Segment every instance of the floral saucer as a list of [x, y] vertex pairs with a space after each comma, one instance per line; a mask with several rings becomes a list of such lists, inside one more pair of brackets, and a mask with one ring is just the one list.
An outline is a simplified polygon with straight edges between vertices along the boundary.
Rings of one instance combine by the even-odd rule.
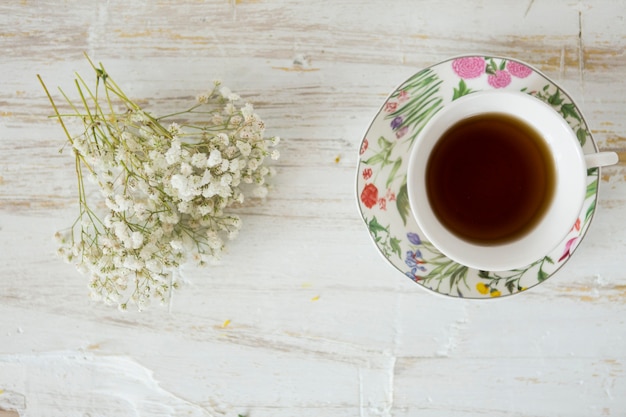
[[481, 299], [516, 294], [543, 282], [567, 262], [586, 233], [596, 207], [599, 179], [599, 168], [589, 169], [587, 175], [587, 191], [583, 207], [568, 236], [551, 252], [523, 268], [501, 272], [476, 270], [452, 261], [425, 239], [411, 213], [407, 193], [407, 172], [409, 151], [421, 129], [435, 113], [461, 96], [482, 90], [501, 89], [525, 92], [553, 106], [572, 127], [585, 153], [597, 152], [596, 145], [580, 111], [574, 102], [562, 89], [540, 72], [529, 65], [518, 60], [492, 56], [473, 55], [452, 58], [420, 71], [401, 84], [386, 100], [369, 127], [361, 144], [356, 183], [357, 200], [361, 215], [375, 244], [383, 256], [398, 270], [423, 287], [440, 294], [456, 297]]

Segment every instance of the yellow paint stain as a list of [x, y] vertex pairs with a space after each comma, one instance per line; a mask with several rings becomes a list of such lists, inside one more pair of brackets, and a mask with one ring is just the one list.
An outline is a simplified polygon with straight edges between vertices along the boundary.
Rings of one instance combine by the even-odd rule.
[[4, 183], [4, 179], [1, 175], [0, 177], [0, 185], [3, 185]]
[[13, 112], [6, 111], [2, 111], [1, 113], [0, 111], [0, 116], [4, 117], [8, 117], [13, 116]]
[[572, 297], [584, 302], [609, 302], [626, 304], [626, 284], [621, 284], [617, 285], [610, 285], [593, 287], [593, 286], [582, 285], [573, 287], [565, 288], [561, 291], [568, 293]]
[[[607, 134], [607, 139], [606, 137], [605, 144], [608, 146], [613, 146], [617, 147], [626, 143], [626, 137], [614, 134]], [[608, 129], [603, 131], [598, 131], [600, 132], [604, 132], [609, 133]]]
[[340, 157], [339, 155], [335, 157], [334, 161], [337, 165], [341, 160], [341, 155]]
[[15, 94], [16, 94], [17, 97], [21, 97], [25, 95], [26, 92], [23, 90], [17, 90]]
[[0, 394], [1, 396], [4, 392], [4, 390], [0, 389]]
[[[179, 33], [176, 33], [171, 30], [158, 29], [160, 30], [148, 30], [133, 32], [124, 32], [120, 30], [117, 31], [120, 38], [141, 38], [159, 36], [166, 37], [172, 40], [185, 41], [191, 41], [191, 43], [202, 44], [207, 43], [207, 38], [202, 36], [193, 36], [183, 35]], [[170, 48], [171, 50], [175, 50], [177, 48]], [[162, 47], [159, 49], [168, 49]]]
[[153, 32], [149, 30], [143, 30], [145, 31], [135, 32], [123, 32], [119, 31], [119, 37], [124, 38], [135, 38], [148, 37], [152, 36]]
[[301, 66], [295, 66], [291, 67], [271, 67], [274, 69], [289, 72], [313, 72], [318, 71], [321, 69], [319, 68], [305, 68]]
[[230, 319], [226, 319], [222, 324], [221, 327], [225, 329], [226, 328], [230, 325], [231, 321]]
[[533, 384], [537, 384], [541, 383], [541, 380], [538, 378], [533, 377], [529, 378], [523, 377], [517, 377], [516, 380]]
[[311, 298], [312, 299], [310, 300], [314, 302], [319, 300], [320, 298], [320, 296], [318, 295], [315, 296]]
[[301, 284], [301, 287], [304, 288], [311, 288], [312, 286], [313, 285], [309, 282], [305, 282]]
[[87, 346], [87, 349], [90, 350], [99, 350], [101, 346], [100, 345], [100, 344], [95, 343], [97, 344], [91, 344]]

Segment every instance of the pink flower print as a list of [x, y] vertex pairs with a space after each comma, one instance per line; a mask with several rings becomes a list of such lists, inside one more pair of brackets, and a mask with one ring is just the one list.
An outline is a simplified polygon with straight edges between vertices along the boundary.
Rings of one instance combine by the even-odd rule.
[[396, 196], [394, 192], [390, 189], [388, 189], [386, 195], [387, 200], [391, 202], [396, 200]]
[[573, 227], [572, 228], [572, 232], [573, 230], [580, 231], [581, 227], [581, 220], [582, 219], [578, 218], [575, 223]]
[[485, 72], [486, 67], [486, 63], [483, 57], [464, 57], [453, 60], [452, 67], [455, 73], [462, 78], [465, 79], [477, 78]]
[[510, 74], [516, 77], [521, 78], [525, 78], [529, 76], [533, 71], [532, 69], [525, 65], [518, 62], [512, 61], [508, 61], [506, 68]]
[[378, 203], [380, 210], [386, 210], [386, 199], [384, 198], [380, 198], [378, 201]]
[[511, 75], [507, 71], [501, 70], [496, 70], [494, 74], [488, 76], [488, 82], [492, 87], [497, 88], [503, 88], [507, 86], [511, 83]]
[[567, 241], [563, 255], [559, 258], [558, 262], [560, 262], [571, 256], [572, 248], [578, 239], [578, 237], [574, 237]]
[[362, 175], [364, 179], [365, 180], [369, 179], [372, 176], [373, 172], [371, 168], [365, 168], [362, 173]]
[[408, 100], [409, 96], [407, 92], [408, 91], [403, 90], [399, 92], [398, 97], [398, 102], [400, 102], [400, 103], [405, 101]]
[[399, 130], [395, 133], [397, 139], [399, 139], [402, 137], [406, 134], [408, 130], [408, 126], [404, 126]]
[[387, 102], [384, 108], [386, 112], [392, 112], [396, 110], [398, 106], [398, 103], [396, 102]]
[[362, 142], [360, 150], [360, 155], [361, 155], [367, 150], [368, 146], [368, 141], [366, 137]]

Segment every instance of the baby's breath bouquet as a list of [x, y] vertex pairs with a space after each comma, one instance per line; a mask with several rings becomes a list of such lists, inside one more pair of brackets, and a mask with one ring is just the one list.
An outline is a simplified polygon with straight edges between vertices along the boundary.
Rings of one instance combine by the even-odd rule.
[[[241, 218], [228, 209], [241, 204], [247, 196], [264, 198], [268, 190], [266, 179], [276, 172], [265, 163], [267, 158], [278, 159], [278, 150], [271, 150], [279, 141], [278, 137], [264, 138], [265, 125], [249, 103], [242, 104], [239, 96], [217, 82], [187, 110], [160, 117], [150, 114], [126, 96], [101, 65], [89, 61], [95, 72], [95, 88], [90, 88], [79, 74], [75, 82], [79, 98], [74, 102], [61, 90], [71, 110], [62, 113], [40, 77], [39, 78], [73, 151], [78, 185], [78, 218], [67, 231], [57, 233], [60, 255], [90, 277], [92, 297], [125, 309], [132, 303], [140, 309], [154, 299], [166, 303], [177, 285], [176, 274], [181, 265], [191, 260], [203, 265], [219, 258], [227, 239], [235, 238], [241, 227]], [[80, 127], [75, 135], [70, 132], [70, 120], [77, 120]]]

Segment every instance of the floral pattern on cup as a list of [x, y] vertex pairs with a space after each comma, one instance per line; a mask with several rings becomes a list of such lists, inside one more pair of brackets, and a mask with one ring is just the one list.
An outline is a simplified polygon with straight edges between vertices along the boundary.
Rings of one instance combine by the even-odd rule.
[[525, 63], [510, 59], [484, 56], [466, 56], [449, 60], [418, 72], [391, 94], [372, 123], [361, 143], [357, 182], [357, 196], [362, 217], [377, 248], [395, 268], [423, 287], [448, 296], [485, 299], [520, 293], [548, 279], [570, 258], [586, 233], [595, 210], [599, 176], [598, 169], [589, 169], [587, 179], [587, 196], [579, 217], [568, 235], [557, 248], [524, 268], [499, 272], [474, 270], [449, 259], [424, 238], [411, 214], [408, 201], [406, 176], [409, 150], [421, 129], [431, 117], [448, 103], [466, 94], [489, 89], [512, 89], [525, 92], [553, 106], [571, 126], [586, 153], [597, 152], [596, 147], [582, 115], [570, 97], [548, 78]]

